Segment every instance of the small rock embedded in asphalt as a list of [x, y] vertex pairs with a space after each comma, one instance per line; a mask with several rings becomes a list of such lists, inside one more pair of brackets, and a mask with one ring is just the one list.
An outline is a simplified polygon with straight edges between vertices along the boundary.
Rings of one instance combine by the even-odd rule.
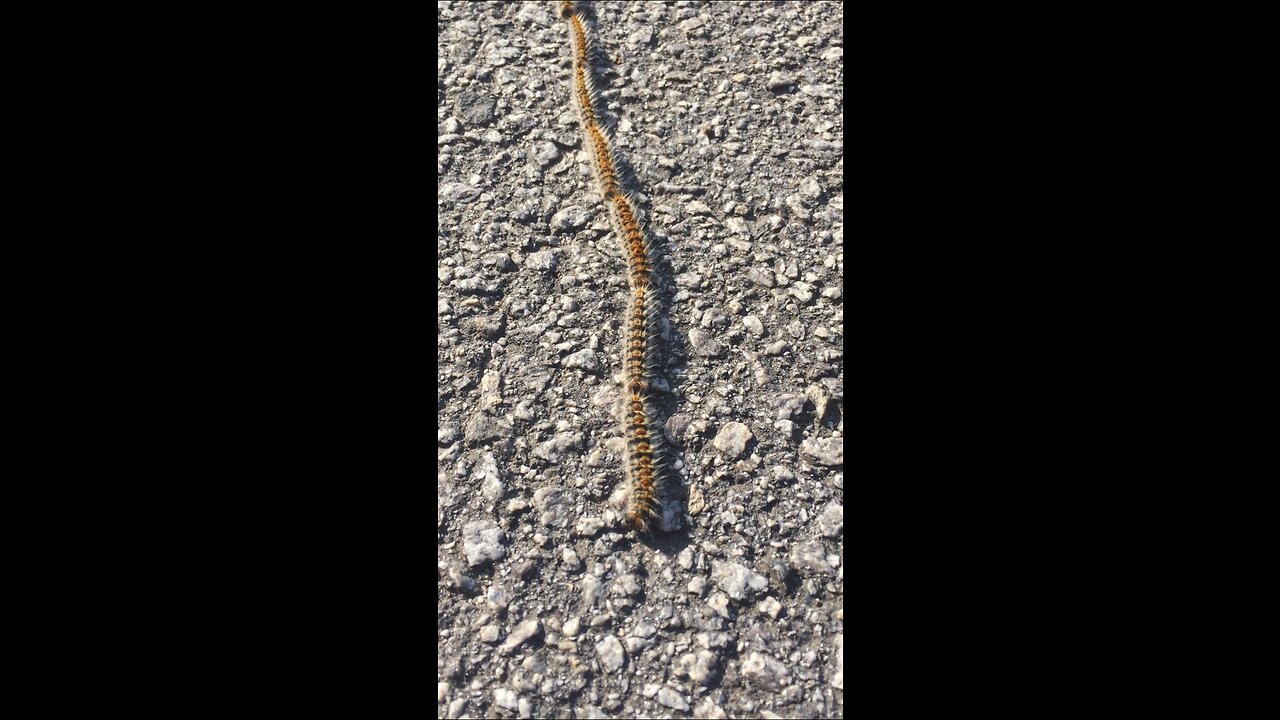
[[595, 645], [601, 664], [607, 672], [615, 672], [623, 666], [625, 659], [621, 642], [613, 635], [609, 635]]
[[689, 341], [696, 355], [707, 357], [717, 357], [722, 354], [722, 349], [721, 345], [705, 332], [697, 328], [695, 328], [689, 331]]
[[465, 123], [470, 126], [484, 125], [494, 118], [495, 99], [473, 92], [465, 91], [459, 94], [457, 103], [458, 109], [458, 114]]
[[579, 432], [567, 432], [559, 434], [547, 441], [536, 446], [533, 451], [533, 455], [553, 463], [558, 462], [563, 454], [570, 450], [581, 447], [584, 441], [584, 435]]
[[727, 716], [723, 709], [718, 706], [709, 696], [700, 704], [694, 709], [695, 717], [702, 718], [707, 718], [710, 720], [724, 720]]
[[826, 554], [825, 550], [820, 542], [807, 542], [794, 545], [790, 555], [790, 560], [795, 567], [813, 572], [827, 574], [832, 574], [836, 572], [826, 560]]
[[566, 232], [583, 228], [588, 224], [590, 216], [584, 208], [573, 206], [562, 209], [553, 215], [552, 220], [552, 228], [559, 232]]
[[564, 367], [582, 369], [588, 372], [594, 373], [599, 371], [600, 367], [594, 351], [590, 349], [582, 349], [565, 357], [563, 363]]
[[502, 559], [505, 555], [505, 549], [502, 545], [504, 534], [502, 530], [489, 521], [467, 523], [463, 529], [463, 551], [469, 565], [474, 567], [489, 561]]
[[553, 270], [558, 266], [558, 261], [556, 255], [553, 251], [541, 251], [530, 254], [525, 260], [524, 266], [534, 270], [543, 271]]
[[603, 526], [603, 521], [598, 517], [584, 517], [579, 519], [575, 527], [574, 531], [576, 535], [587, 537], [591, 537], [597, 534]]
[[717, 614], [726, 619], [731, 619], [731, 613], [729, 609], [729, 598], [723, 593], [712, 593], [706, 604]]
[[581, 562], [576, 552], [570, 548], [566, 548], [562, 554], [562, 562], [569, 571], [575, 572], [581, 569]]
[[795, 84], [795, 79], [791, 76], [781, 72], [776, 71], [770, 74], [767, 83], [767, 88], [774, 91], [785, 90]]
[[518, 706], [518, 695], [512, 690], [505, 688], [499, 688], [494, 691], [494, 697], [495, 703], [501, 707], [511, 710], [515, 710]]
[[720, 429], [713, 441], [713, 445], [731, 459], [736, 459], [742, 456], [746, 451], [747, 443], [753, 439], [751, 431], [745, 424], [737, 422], [730, 422]]
[[695, 653], [689, 653], [680, 657], [677, 663], [675, 671], [678, 676], [687, 677], [699, 685], [705, 685], [707, 681], [718, 673], [719, 667], [719, 660], [717, 656], [708, 650], [700, 650]]
[[743, 675], [752, 681], [758, 686], [764, 689], [775, 692], [779, 690], [788, 683], [790, 673], [785, 665], [767, 654], [752, 652], [742, 664], [741, 669]]
[[667, 686], [663, 686], [658, 692], [656, 698], [658, 703], [667, 707], [678, 710], [685, 711], [689, 711], [689, 706], [686, 700], [679, 693]]
[[540, 623], [536, 618], [522, 623], [512, 630], [507, 639], [499, 649], [504, 653], [509, 653], [530, 639], [542, 633], [542, 628]]
[[538, 164], [544, 167], [550, 166], [560, 159], [561, 154], [556, 145], [551, 142], [543, 142], [536, 146], [534, 157]]
[[477, 477], [482, 480], [481, 491], [484, 496], [491, 501], [495, 501], [501, 498], [505, 491], [496, 462], [492, 454], [487, 452], [483, 455], [480, 469]]
[[819, 532], [823, 537], [834, 538], [838, 537], [842, 534], [843, 524], [843, 508], [841, 504], [833, 501], [826, 506], [818, 519], [818, 524]]
[[768, 582], [765, 577], [737, 563], [730, 562], [712, 561], [712, 579], [732, 599], [741, 601], [749, 598], [750, 594], [762, 592], [768, 588]]
[[459, 183], [453, 183], [442, 188], [442, 195], [448, 202], [457, 203], [464, 203], [471, 202], [479, 198], [481, 191], [480, 189], [467, 184]]
[[843, 465], [843, 438], [832, 437], [821, 439], [812, 439], [804, 441], [799, 448], [802, 454], [815, 460], [823, 465], [832, 466]]

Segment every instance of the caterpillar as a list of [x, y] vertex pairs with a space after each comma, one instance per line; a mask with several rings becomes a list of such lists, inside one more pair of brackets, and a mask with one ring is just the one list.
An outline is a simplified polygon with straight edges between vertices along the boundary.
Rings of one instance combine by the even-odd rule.
[[620, 160], [600, 119], [600, 100], [589, 59], [595, 46], [580, 11], [572, 0], [560, 0], [560, 14], [568, 20], [572, 52], [571, 95], [577, 108], [584, 141], [615, 233], [619, 239], [626, 258], [630, 294], [623, 324], [623, 384], [625, 403], [623, 429], [626, 440], [623, 463], [629, 486], [629, 497], [625, 517], [626, 524], [639, 533], [649, 532], [653, 520], [659, 518], [660, 463], [657, 459], [661, 434], [651, 398], [651, 372], [654, 363], [655, 321], [659, 313], [654, 275], [654, 247], [636, 212], [636, 198], [621, 188]]

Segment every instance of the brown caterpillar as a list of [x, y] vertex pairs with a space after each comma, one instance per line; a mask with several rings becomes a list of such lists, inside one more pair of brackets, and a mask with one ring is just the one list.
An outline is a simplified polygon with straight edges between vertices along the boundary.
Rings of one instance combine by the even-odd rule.
[[648, 532], [652, 520], [660, 517], [658, 493], [660, 478], [655, 443], [661, 432], [650, 432], [656, 418], [651, 410], [649, 370], [654, 344], [653, 318], [656, 312], [656, 289], [652, 275], [651, 248], [635, 210], [635, 201], [620, 189], [618, 164], [606, 130], [600, 123], [596, 109], [599, 97], [589, 62], [591, 43], [587, 28], [573, 2], [562, 0], [559, 13], [569, 21], [573, 61], [571, 94], [576, 101], [584, 138], [605, 204], [627, 259], [630, 296], [624, 323], [623, 383], [625, 394], [624, 434], [626, 441], [624, 468], [631, 488], [626, 515], [627, 524], [638, 532]]

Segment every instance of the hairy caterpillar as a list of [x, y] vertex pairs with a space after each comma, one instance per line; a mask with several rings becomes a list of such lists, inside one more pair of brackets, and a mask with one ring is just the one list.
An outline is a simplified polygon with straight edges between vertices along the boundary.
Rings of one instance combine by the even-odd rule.
[[573, 59], [571, 92], [578, 110], [584, 141], [615, 231], [626, 255], [630, 296], [623, 326], [623, 382], [625, 398], [624, 433], [626, 440], [624, 467], [631, 488], [626, 513], [627, 524], [638, 532], [648, 532], [652, 520], [659, 517], [660, 468], [657, 458], [657, 442], [661, 436], [650, 399], [650, 378], [654, 349], [654, 321], [658, 312], [657, 291], [653, 278], [653, 248], [637, 215], [635, 199], [621, 189], [619, 162], [598, 114], [599, 97], [589, 61], [592, 45], [587, 26], [572, 0], [561, 0], [560, 13], [569, 23]]

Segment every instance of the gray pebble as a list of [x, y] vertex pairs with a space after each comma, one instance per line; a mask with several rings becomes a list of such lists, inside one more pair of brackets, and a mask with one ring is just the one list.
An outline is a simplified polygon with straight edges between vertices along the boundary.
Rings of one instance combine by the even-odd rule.
[[800, 449], [801, 453], [824, 465], [831, 466], [839, 466], [843, 464], [843, 437], [831, 437], [822, 439], [812, 438], [801, 443]]
[[517, 709], [518, 705], [518, 695], [512, 690], [505, 688], [498, 688], [494, 690], [494, 702], [499, 706], [511, 710]]
[[558, 264], [558, 259], [555, 252], [550, 250], [545, 250], [530, 254], [525, 260], [525, 266], [531, 269], [541, 271], [547, 271], [554, 270]]
[[796, 568], [834, 576], [835, 572], [826, 559], [826, 552], [820, 542], [807, 542], [794, 545], [790, 554], [790, 561]]
[[713, 446], [731, 459], [738, 459], [745, 453], [747, 445], [754, 437], [751, 431], [745, 424], [737, 422], [730, 422], [721, 428], [712, 442]]
[[610, 594], [616, 597], [631, 597], [640, 594], [642, 588], [636, 575], [629, 573], [619, 577], [612, 585], [610, 589]]
[[830, 84], [814, 84], [812, 85], [801, 85], [799, 89], [803, 94], [821, 98], [835, 98], [840, 96], [840, 88]]
[[481, 464], [475, 476], [482, 481], [481, 492], [486, 498], [492, 501], [496, 501], [502, 497], [505, 491], [496, 462], [492, 453], [486, 452], [482, 457]]
[[452, 183], [441, 188], [441, 197], [448, 202], [453, 203], [469, 203], [479, 198], [481, 191], [480, 189], [464, 183]]
[[449, 588], [468, 594], [472, 593], [478, 588], [474, 579], [466, 575], [456, 566], [450, 566], [446, 573]]
[[587, 226], [591, 215], [583, 208], [575, 206], [569, 206], [554, 214], [551, 221], [552, 229], [559, 232], [575, 231]]
[[695, 354], [706, 357], [716, 357], [720, 355], [722, 351], [720, 344], [711, 338], [711, 336], [696, 327], [689, 332], [689, 340]]
[[695, 289], [701, 287], [703, 277], [696, 273], [682, 273], [675, 276], [673, 279], [677, 287]]
[[516, 270], [516, 266], [509, 253], [503, 252], [489, 254], [485, 257], [484, 262], [492, 265], [502, 272], [511, 272]]
[[730, 598], [741, 601], [749, 598], [750, 594], [765, 591], [768, 587], [768, 582], [765, 577], [737, 563], [731, 562], [724, 562], [713, 560], [711, 578]]
[[[708, 649], [721, 649], [726, 647], [729, 642], [729, 638], [726, 633], [717, 631], [718, 632], [706, 632], [698, 633], [695, 637], [695, 641], [701, 646]], [[726, 603], [728, 598], [725, 598]], [[725, 596], [719, 595], [723, 598]]]
[[505, 538], [502, 530], [494, 525], [491, 521], [480, 521], [466, 524], [463, 528], [463, 550], [469, 565], [473, 567], [492, 560], [499, 560], [505, 556], [505, 549], [501, 544]]
[[790, 286], [788, 292], [802, 303], [807, 304], [813, 299], [814, 294], [812, 290], [812, 286], [808, 283], [797, 281]]
[[683, 711], [688, 711], [690, 707], [684, 697], [674, 690], [664, 685], [658, 692], [656, 699], [658, 703], [670, 708]]
[[731, 615], [729, 608], [729, 599], [725, 594], [717, 592], [712, 594], [707, 601], [707, 605], [718, 615], [726, 619], [730, 619]]
[[447, 446], [453, 443], [457, 437], [458, 433], [458, 428], [454, 425], [441, 425], [438, 430], [438, 444], [442, 446]]
[[775, 70], [769, 77], [767, 81], [767, 89], [774, 91], [778, 91], [785, 90], [794, 85], [796, 81], [792, 76]]
[[564, 623], [562, 627], [562, 631], [565, 636], [571, 638], [577, 636], [580, 630], [581, 623], [579, 618], [573, 617]]
[[788, 342], [779, 340], [769, 344], [765, 348], [765, 354], [772, 356], [780, 356], [790, 349], [790, 345]]
[[513, 425], [505, 420], [481, 413], [473, 416], [464, 427], [464, 440], [467, 445], [473, 447], [495, 440], [511, 436], [513, 429]]
[[711, 720], [724, 720], [727, 716], [724, 710], [709, 697], [707, 697], [694, 709], [694, 716], [700, 718], [707, 718]]
[[705, 685], [708, 681], [718, 674], [719, 668], [719, 659], [715, 654], [707, 650], [700, 650], [695, 653], [689, 653], [682, 656], [678, 659], [674, 671], [677, 676], [688, 677], [695, 683], [699, 685]]
[[804, 207], [802, 199], [797, 195], [791, 195], [786, 198], [785, 203], [788, 209], [795, 218], [805, 221], [810, 220], [811, 216], [810, 212]]
[[763, 689], [776, 692], [789, 683], [790, 672], [785, 665], [767, 654], [752, 652], [742, 664], [741, 668], [742, 674]]
[[582, 564], [576, 551], [570, 548], [566, 548], [562, 554], [562, 561], [566, 568], [572, 572], [576, 572], [582, 568]]
[[601, 518], [592, 516], [580, 518], [576, 524], [574, 530], [575, 534], [586, 537], [594, 537], [600, 530], [604, 524]]
[[450, 720], [454, 720], [461, 716], [466, 704], [467, 700], [465, 697], [458, 697], [449, 704], [447, 716]]
[[509, 654], [518, 647], [541, 633], [543, 628], [537, 619], [532, 619], [519, 625], [510, 632], [507, 639], [499, 649], [505, 654]]
[[481, 125], [486, 124], [493, 119], [496, 102], [493, 98], [487, 97], [472, 91], [465, 91], [458, 94], [457, 105], [458, 115], [467, 125]]
[[601, 581], [593, 575], [588, 574], [584, 576], [581, 583], [582, 599], [582, 605], [584, 609], [590, 609], [601, 596], [603, 591], [603, 585]]
[[843, 524], [843, 508], [840, 503], [833, 501], [826, 506], [818, 518], [818, 526], [819, 532], [823, 537], [836, 538], [842, 534]]
[[600, 366], [596, 354], [593, 350], [587, 348], [578, 351], [567, 356], [563, 359], [562, 363], [564, 367], [572, 369], [581, 369], [594, 374], [600, 370]]
[[800, 427], [789, 419], [783, 419], [775, 422], [774, 426], [785, 439], [793, 442]]
[[537, 163], [543, 167], [547, 167], [553, 164], [560, 159], [561, 154], [557, 146], [551, 142], [543, 142], [536, 144], [534, 152], [534, 158]]
[[[480, 406], [482, 410], [492, 410], [502, 403], [501, 391], [503, 384], [502, 373], [494, 368], [486, 371], [482, 378], [479, 387], [480, 397]], [[500, 328], [503, 323], [499, 314], [497, 322]]]
[[782, 610], [782, 605], [776, 598], [769, 596], [763, 601], [758, 606], [759, 611], [770, 616], [771, 618], [776, 619]]
[[700, 215], [711, 215], [712, 211], [710, 207], [703, 202], [695, 200], [687, 204], [684, 211], [689, 215], [693, 216]]
[[774, 274], [770, 271], [754, 267], [748, 270], [746, 274], [747, 278], [760, 285], [771, 288], [775, 285]]
[[743, 320], [743, 324], [750, 332], [758, 337], [764, 336], [764, 328], [762, 323], [758, 317], [754, 315], [748, 315]]
[[677, 554], [676, 561], [681, 568], [687, 570], [692, 567], [693, 559], [693, 552], [691, 548], [686, 547]]
[[613, 635], [606, 635], [595, 647], [601, 664], [607, 672], [614, 672], [620, 669], [625, 661], [623, 646], [617, 637]]
[[495, 586], [489, 589], [485, 595], [485, 600], [489, 609], [493, 611], [505, 611], [510, 602], [510, 595], [503, 587]]
[[669, 441], [676, 441], [682, 438], [692, 419], [687, 413], [677, 413], [668, 418], [664, 426], [664, 433]]
[[533, 455], [553, 463], [558, 463], [562, 454], [570, 450], [581, 447], [584, 441], [584, 435], [580, 432], [573, 431], [558, 434], [551, 439], [535, 446], [533, 451]]

